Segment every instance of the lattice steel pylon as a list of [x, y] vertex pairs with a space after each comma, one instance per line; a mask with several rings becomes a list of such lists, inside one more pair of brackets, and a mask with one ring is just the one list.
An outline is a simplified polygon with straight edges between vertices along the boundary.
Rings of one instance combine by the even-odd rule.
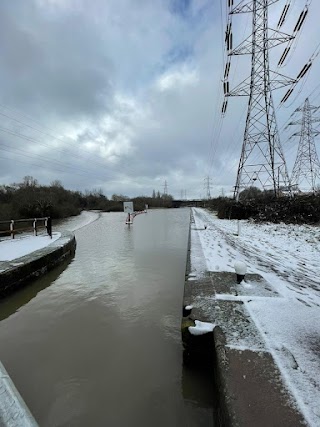
[[[280, 142], [272, 94], [272, 90], [294, 83], [295, 80], [271, 71], [269, 67], [269, 49], [293, 38], [291, 36], [280, 31], [268, 29], [268, 10], [270, 5], [279, 0], [243, 0], [237, 5], [233, 7], [233, 0], [228, 0], [229, 14], [225, 40], [227, 48], [227, 60], [224, 75], [224, 90], [225, 98], [222, 110], [224, 115], [227, 105], [227, 97], [234, 96], [249, 96], [245, 129], [234, 194], [234, 196], [238, 201], [240, 190], [252, 186], [257, 186], [265, 190], [272, 189], [277, 197], [281, 189], [290, 190], [290, 181], [284, 156]], [[244, 55], [251, 54], [251, 75], [233, 89], [229, 88], [229, 76], [232, 55]], [[252, 34], [236, 48], [232, 49], [232, 15], [241, 13], [252, 13]]]
[[168, 192], [168, 187], [167, 182], [165, 179], [164, 186], [164, 190], [163, 195], [166, 196], [167, 196]]
[[298, 189], [303, 182], [307, 182], [311, 188], [314, 194], [316, 191], [316, 180], [320, 178], [320, 164], [315, 144], [314, 138], [320, 134], [320, 131], [313, 129], [312, 123], [320, 121], [320, 118], [313, 117], [311, 114], [319, 109], [318, 107], [310, 105], [309, 99], [306, 98], [303, 105], [295, 110], [294, 113], [298, 112], [302, 112], [302, 118], [303, 119], [291, 122], [287, 125], [301, 125], [301, 131], [292, 134], [290, 138], [296, 136], [300, 137], [298, 148], [297, 155], [292, 172], [291, 179], [291, 183], [293, 187]]
[[211, 179], [208, 175], [204, 180], [205, 182], [206, 197], [209, 201], [211, 198]]

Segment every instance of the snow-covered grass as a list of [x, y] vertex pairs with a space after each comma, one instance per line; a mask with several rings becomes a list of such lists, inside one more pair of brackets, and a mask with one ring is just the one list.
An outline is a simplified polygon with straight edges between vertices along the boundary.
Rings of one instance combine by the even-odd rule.
[[235, 261], [242, 261], [248, 266], [248, 273], [257, 273], [264, 277], [280, 296], [267, 297], [250, 295], [250, 285], [246, 286], [246, 296], [217, 295], [216, 299], [241, 300], [252, 318], [265, 341], [267, 349], [271, 352], [283, 376], [285, 383], [298, 404], [299, 408], [311, 426], [320, 426], [320, 227], [306, 225], [292, 225], [267, 223], [259, 224], [245, 220], [241, 221], [241, 231], [238, 237], [238, 220], [220, 220], [213, 214], [196, 207], [193, 211], [194, 223], [192, 235], [191, 258], [191, 269], [194, 276], [199, 277], [203, 276], [204, 268], [200, 255], [199, 242], [202, 249], [207, 271], [221, 271], [234, 272]]
[[19, 236], [14, 239], [7, 239], [0, 242], [0, 261], [11, 261], [43, 248], [49, 245], [61, 237], [61, 232], [53, 232], [52, 239], [47, 235], [33, 236], [27, 235]]

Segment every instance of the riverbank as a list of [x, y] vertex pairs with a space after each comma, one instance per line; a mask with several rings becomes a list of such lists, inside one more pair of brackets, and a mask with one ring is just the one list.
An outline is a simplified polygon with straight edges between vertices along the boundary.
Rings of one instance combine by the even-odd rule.
[[[244, 220], [239, 236], [236, 221], [219, 220], [213, 215], [201, 209], [193, 209], [193, 220], [191, 233], [190, 271], [185, 285], [184, 306], [193, 305], [191, 314], [183, 320], [182, 327], [186, 329], [197, 320], [213, 324], [214, 358], [216, 365], [216, 377], [221, 399], [221, 417], [226, 425], [246, 426], [251, 425], [267, 426], [276, 424], [286, 426], [307, 424], [311, 426], [319, 425], [320, 415], [317, 403], [320, 399], [319, 357], [320, 351], [318, 344], [320, 325], [320, 292], [318, 279], [319, 233], [318, 229], [298, 226], [278, 226], [267, 224], [261, 227]], [[233, 266], [236, 259], [245, 262], [248, 267], [247, 281], [237, 284]], [[188, 350], [189, 340], [196, 341], [189, 333], [184, 334], [184, 344]]]

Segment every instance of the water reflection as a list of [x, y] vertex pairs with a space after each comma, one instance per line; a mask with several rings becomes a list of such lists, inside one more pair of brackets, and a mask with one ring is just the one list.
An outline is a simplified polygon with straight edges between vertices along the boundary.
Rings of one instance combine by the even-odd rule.
[[5, 319], [13, 314], [23, 306], [37, 296], [37, 294], [52, 284], [61, 274], [68, 266], [72, 261], [71, 257], [65, 261], [42, 277], [31, 282], [25, 286], [16, 290], [13, 294], [11, 294], [0, 300], [0, 321]]

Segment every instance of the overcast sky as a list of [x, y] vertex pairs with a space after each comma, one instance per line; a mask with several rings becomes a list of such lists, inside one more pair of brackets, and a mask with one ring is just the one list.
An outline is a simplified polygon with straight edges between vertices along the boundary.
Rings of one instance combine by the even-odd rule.
[[[108, 197], [117, 192], [130, 196], [151, 194], [153, 189], [162, 192], [167, 181], [168, 192], [178, 199], [183, 195], [192, 198], [206, 195], [205, 177], [210, 177], [212, 196], [230, 192], [235, 183], [237, 167], [241, 151], [247, 99], [230, 98], [227, 115], [221, 120], [223, 63], [224, 59], [223, 33], [226, 22], [225, 0], [0, 0], [0, 185], [21, 181], [25, 175], [32, 175], [43, 185], [59, 179], [66, 188], [81, 190], [102, 189]], [[295, 78], [320, 43], [320, 3], [315, 0], [310, 5], [307, 20], [288, 65], [277, 71]], [[278, 108], [279, 101], [287, 89], [279, 89], [274, 96], [280, 130], [295, 109], [309, 96], [314, 105], [320, 105], [320, 58], [316, 58], [306, 80], [299, 85], [285, 107]], [[250, 56], [232, 59], [231, 85], [235, 85], [250, 74]], [[234, 15], [233, 22], [235, 42], [239, 42], [250, 33], [250, 15]], [[285, 142], [295, 129], [280, 133], [290, 172], [296, 154], [298, 139]], [[292, 0], [293, 7], [286, 26], [282, 30], [291, 33], [306, 0]], [[281, 0], [270, 8], [270, 27], [276, 24], [286, 0]], [[284, 45], [271, 51], [271, 64], [275, 70]]]

